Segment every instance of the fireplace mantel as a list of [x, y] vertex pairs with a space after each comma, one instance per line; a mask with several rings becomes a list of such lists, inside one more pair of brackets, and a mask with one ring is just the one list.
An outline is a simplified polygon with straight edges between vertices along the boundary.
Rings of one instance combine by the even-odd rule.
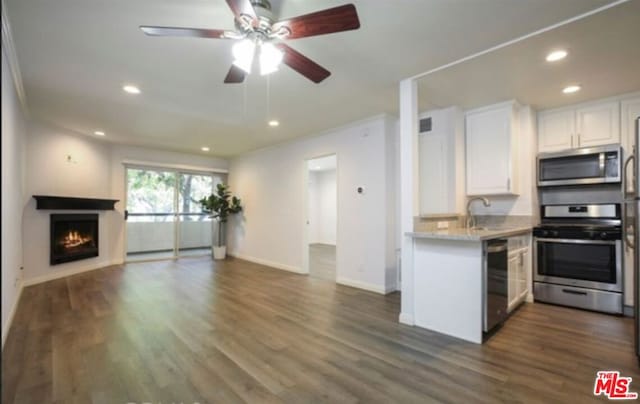
[[41, 210], [115, 210], [115, 203], [120, 200], [107, 199], [85, 198], [66, 197], [38, 195], [33, 195], [33, 197], [37, 202], [36, 209]]

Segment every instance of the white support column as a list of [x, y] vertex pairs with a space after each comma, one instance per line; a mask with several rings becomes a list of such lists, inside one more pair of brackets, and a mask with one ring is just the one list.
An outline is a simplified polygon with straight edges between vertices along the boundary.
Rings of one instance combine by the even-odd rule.
[[417, 82], [413, 79], [405, 79], [400, 84], [400, 213], [402, 241], [401, 284], [401, 311], [399, 321], [405, 324], [414, 325], [414, 288], [413, 265], [413, 238], [404, 235], [408, 232], [412, 232], [414, 225], [413, 221], [418, 212], [417, 172], [418, 158], [418, 95]]

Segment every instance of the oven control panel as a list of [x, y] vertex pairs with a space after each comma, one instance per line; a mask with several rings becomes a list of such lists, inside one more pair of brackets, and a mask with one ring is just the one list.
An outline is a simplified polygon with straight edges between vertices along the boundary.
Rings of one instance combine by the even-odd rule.
[[540, 227], [534, 228], [533, 233], [534, 237], [550, 239], [595, 240], [622, 240], [622, 229], [619, 227], [595, 228], [582, 228], [575, 226], [577, 227]]

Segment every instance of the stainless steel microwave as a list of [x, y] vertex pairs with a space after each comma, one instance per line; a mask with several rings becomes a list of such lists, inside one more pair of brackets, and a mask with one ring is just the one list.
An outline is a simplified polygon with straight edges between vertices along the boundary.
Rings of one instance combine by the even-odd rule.
[[611, 145], [574, 149], [551, 153], [542, 153], [537, 156], [537, 182], [539, 187], [613, 183], [620, 183], [622, 176], [621, 168], [622, 162], [622, 149], [619, 143]]

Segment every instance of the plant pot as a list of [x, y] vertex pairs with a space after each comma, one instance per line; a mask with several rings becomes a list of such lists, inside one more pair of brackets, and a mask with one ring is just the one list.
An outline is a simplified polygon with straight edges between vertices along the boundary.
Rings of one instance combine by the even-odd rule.
[[213, 248], [213, 258], [216, 260], [224, 260], [226, 257], [226, 246], [216, 247], [215, 245]]

